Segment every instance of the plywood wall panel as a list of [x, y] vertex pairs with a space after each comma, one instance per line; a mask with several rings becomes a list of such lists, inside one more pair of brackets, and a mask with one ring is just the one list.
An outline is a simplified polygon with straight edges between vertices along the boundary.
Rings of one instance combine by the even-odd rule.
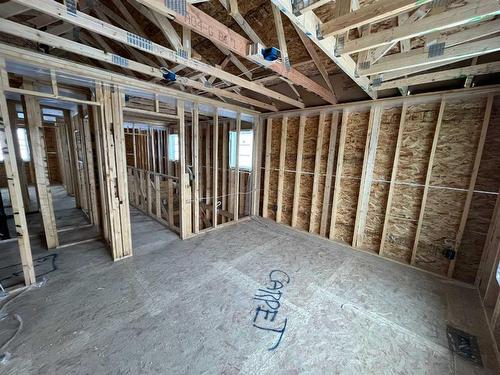
[[311, 205], [312, 192], [313, 178], [313, 174], [302, 174], [300, 182], [300, 190], [298, 212], [297, 229], [308, 230], [309, 228]]
[[416, 265], [443, 275], [447, 272], [449, 264], [449, 260], [442, 254], [447, 244], [453, 246], [457, 233], [467, 192], [462, 191], [443, 189], [430, 189], [428, 195], [422, 227], [416, 254]]
[[496, 96], [494, 101], [487, 135], [476, 184], [476, 190], [490, 191], [497, 192], [500, 185], [500, 102], [500, 96]]
[[439, 110], [439, 104], [412, 105], [408, 109], [405, 124], [405, 130], [403, 134], [403, 140], [401, 148], [398, 172], [396, 177], [396, 181], [401, 182], [423, 184], [425, 180], [426, 172], [436, 124]]
[[497, 196], [493, 194], [476, 193], [473, 196], [470, 210], [461, 245], [458, 250], [456, 266], [454, 272], [454, 277], [461, 281], [469, 283], [474, 283], [481, 258], [482, 251], [485, 243], [491, 218], [493, 213]]
[[316, 147], [318, 131], [319, 119], [318, 115], [313, 117], [310, 117], [306, 119], [304, 138], [303, 152], [302, 171], [308, 173], [314, 173], [314, 168], [316, 153]]
[[[440, 106], [439, 102], [408, 105], [404, 121], [398, 167], [394, 179], [392, 208], [388, 213], [386, 209], [402, 111], [401, 107], [383, 108], [373, 170], [363, 241], [357, 247], [378, 254], [387, 215], [384, 256], [407, 264], [411, 261], [429, 161]], [[446, 276], [451, 262], [443, 254], [444, 247], [456, 241], [471, 177], [485, 110], [486, 96], [458, 101], [457, 99], [446, 101], [429, 183], [428, 198], [423, 212], [422, 227], [416, 252], [415, 266]], [[319, 166], [315, 166], [319, 120], [319, 115], [306, 116], [298, 210], [295, 228], [319, 234], [327, 182], [331, 185], [330, 196], [327, 203], [326, 228], [330, 227], [335, 179], [341, 178], [337, 206], [334, 240], [351, 245], [356, 219], [369, 118], [369, 110], [357, 111], [351, 108], [347, 123], [341, 176], [335, 176], [339, 144], [339, 128], [334, 151], [333, 172], [329, 182], [326, 178], [330, 131], [331, 113], [326, 114]], [[500, 101], [497, 97], [494, 104], [477, 182], [456, 263], [454, 278], [470, 283], [474, 281], [500, 183]], [[291, 226], [295, 181], [299, 116], [289, 118], [285, 159], [282, 223]], [[277, 125], [273, 131], [270, 200], [270, 208], [275, 207], [278, 175], [281, 128], [281, 117], [272, 121]], [[317, 202], [313, 218], [311, 214], [315, 178], [317, 186]], [[276, 217], [270, 211], [270, 218]]]
[[486, 101], [484, 97], [479, 99], [447, 102], [444, 112], [435, 156], [432, 171], [430, 183], [432, 185], [460, 188], [468, 188], [483, 120]]

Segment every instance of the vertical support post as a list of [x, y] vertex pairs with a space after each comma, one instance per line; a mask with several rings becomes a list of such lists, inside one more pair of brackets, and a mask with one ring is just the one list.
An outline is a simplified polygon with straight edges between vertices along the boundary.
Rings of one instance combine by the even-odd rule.
[[[41, 114], [39, 103], [35, 97], [29, 96], [23, 96], [23, 100], [25, 109], [25, 119], [28, 125], [32, 149], [32, 160], [35, 170], [36, 186], [42, 220], [47, 248], [50, 249], [56, 248], [59, 244], [51, 192], [47, 169], [47, 161]], [[25, 84], [25, 88], [29, 89], [33, 89], [32, 84]]]
[[383, 227], [380, 246], [379, 251], [379, 255], [384, 255], [385, 241], [386, 241], [388, 225], [390, 218], [390, 213], [391, 211], [394, 193], [394, 188], [396, 180], [400, 155], [400, 151], [402, 143], [408, 105], [405, 101], [402, 107], [402, 111], [400, 121], [396, 145], [392, 168], [391, 177], [387, 201], [386, 207]]
[[31, 249], [21, 190], [21, 184], [15, 156], [14, 141], [9, 115], [7, 102], [3, 88], [8, 85], [8, 76], [5, 70], [5, 61], [0, 58], [0, 81], [1, 85], [0, 98], [0, 144], [4, 157], [4, 163], [15, 225], [24, 279], [26, 286], [34, 284], [36, 280], [33, 264]]
[[261, 146], [260, 137], [262, 126], [260, 119], [254, 119], [253, 127], [253, 131], [252, 168], [252, 202], [251, 215], [254, 216], [258, 215], [259, 210], [260, 188], [260, 166]]
[[334, 239], [336, 219], [338, 210], [338, 205], [340, 197], [341, 189], [341, 183], [343, 170], [344, 156], [344, 152], [346, 140], [348, 119], [349, 117], [349, 113], [347, 109], [344, 109], [342, 116], [341, 131], [340, 133], [339, 144], [337, 155], [337, 162], [335, 176], [334, 192], [332, 204], [331, 214], [331, 218], [329, 234], [329, 239]]
[[211, 200], [211, 196], [210, 191], [212, 182], [211, 179], [211, 161], [210, 150], [211, 146], [210, 135], [210, 123], [211, 122], [207, 121], [205, 132], [205, 169], [205, 190], [206, 216], [208, 217], [210, 210], [208, 206]]
[[213, 196], [212, 203], [213, 207], [212, 216], [213, 228], [217, 227], [218, 211], [218, 193], [217, 195], [218, 187], [218, 127], [219, 125], [218, 112], [217, 108], [214, 115], [213, 126], [213, 143], [212, 141], [213, 149], [213, 182], [213, 193], [212, 191]]
[[316, 149], [314, 169], [313, 184], [311, 202], [311, 210], [309, 227], [309, 231], [311, 234], [314, 230], [314, 220], [317, 214], [318, 210], [317, 204], [318, 198], [320, 171], [322, 154], [323, 138], [325, 123], [326, 113], [322, 111], [319, 117], [317, 138], [316, 145]]
[[154, 177], [155, 197], [155, 214], [157, 218], [161, 219], [161, 199], [160, 176], [157, 174], [155, 174]]
[[110, 246], [114, 261], [132, 256], [132, 248], [128, 190], [125, 145], [123, 123], [123, 104], [125, 100], [123, 93], [117, 88], [106, 85], [102, 87], [96, 83], [96, 98], [101, 104], [100, 110], [101, 121], [98, 122], [96, 138], [100, 138], [98, 145], [101, 149], [101, 154], [103, 165], [100, 178], [103, 182], [103, 191], [105, 196], [103, 200], [103, 220], [107, 228], [107, 241]]
[[446, 103], [445, 104], [445, 99], [442, 99], [436, 126], [434, 134], [433, 142], [429, 159], [423, 193], [419, 215], [416, 233], [414, 241], [411, 259], [411, 265], [414, 265], [416, 262], [416, 256], [425, 212], [426, 204], [432, 171], [434, 158], [437, 147], [442, 120]]
[[364, 156], [362, 174], [360, 184], [356, 217], [352, 243], [352, 247], [359, 247], [363, 243], [367, 215], [373, 176], [380, 125], [382, 112], [382, 108], [378, 104], [371, 107]]
[[7, 101], [8, 108], [9, 114], [9, 124], [14, 139], [15, 157], [18, 169], [19, 177], [21, 183], [20, 187], [22, 191], [23, 202], [25, 210], [29, 210], [30, 203], [28, 186], [26, 173], [25, 164], [21, 156], [19, 142], [17, 119], [16, 102], [12, 101]]
[[[222, 209], [227, 211], [227, 189], [228, 167], [228, 125], [227, 121], [223, 121], [223, 134], [222, 157]], [[227, 218], [225, 216], [221, 216], [222, 222], [226, 222]]]
[[320, 235], [325, 237], [327, 227], [328, 213], [331, 191], [333, 169], [334, 165], [335, 151], [336, 141], [338, 129], [338, 112], [334, 112], [332, 115], [331, 124], [328, 154], [326, 172], [324, 192], [321, 218], [320, 227]]
[[96, 181], [95, 180], [94, 165], [92, 143], [89, 118], [88, 116], [83, 122], [83, 135], [85, 143], [86, 163], [88, 180], [89, 202], [90, 216], [92, 224], [97, 225], [99, 224], [99, 219], [97, 203]]
[[300, 187], [302, 172], [303, 147], [304, 143], [304, 135], [305, 131], [306, 119], [305, 115], [301, 115], [300, 118], [299, 128], [298, 143], [297, 155], [296, 164], [296, 171], [294, 187], [292, 214], [291, 226], [293, 227], [297, 226], [300, 192]]
[[186, 158], [185, 135], [185, 127], [184, 104], [183, 100], [177, 100], [177, 114], [179, 121], [179, 159], [180, 163], [179, 184], [179, 194], [180, 198], [179, 201], [180, 233], [181, 239], [185, 239], [189, 237], [191, 233], [191, 204], [186, 201], [192, 194], [187, 194], [190, 189], [189, 180], [189, 176], [186, 172]]
[[194, 185], [194, 198], [193, 202], [194, 218], [193, 229], [195, 234], [199, 234], [199, 226], [200, 222], [199, 215], [200, 211], [199, 206], [200, 201], [199, 160], [199, 108], [198, 103], [194, 103], [192, 124], [193, 128], [193, 163]]
[[284, 178], [285, 163], [286, 149], [287, 129], [288, 123], [288, 118], [286, 115], [282, 120], [281, 130], [280, 149], [279, 170], [278, 175], [277, 198], [276, 222], [281, 223], [282, 210]]
[[[101, 226], [104, 239], [109, 239], [109, 221], [107, 213], [108, 205], [105, 188], [105, 183], [104, 172], [105, 174], [104, 160], [102, 142], [102, 125], [102, 108], [100, 107], [91, 107], [92, 116], [95, 135], [97, 164], [97, 168], [99, 183], [100, 209], [100, 226]], [[96, 83], [95, 91], [93, 95], [96, 102], [102, 97], [102, 89], [100, 84]]]
[[270, 181], [271, 153], [272, 131], [272, 119], [268, 117], [267, 121], [266, 132], [265, 160], [264, 173], [264, 182], [263, 201], [262, 216], [267, 219], [268, 213], [269, 189]]
[[239, 212], [240, 180], [239, 157], [240, 132], [241, 130], [241, 114], [242, 113], [238, 112], [236, 122], [236, 142], [235, 153], [236, 151], [235, 160], [235, 169], [234, 174], [235, 172], [234, 189], [235, 194], [234, 197], [234, 205], [233, 209], [234, 221], [239, 221]]

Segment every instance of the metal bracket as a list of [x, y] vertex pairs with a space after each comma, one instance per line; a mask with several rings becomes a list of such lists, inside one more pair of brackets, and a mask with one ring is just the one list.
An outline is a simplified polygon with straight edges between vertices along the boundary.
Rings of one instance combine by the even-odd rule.
[[78, 15], [77, 14], [77, 0], [67, 0], [65, 1], [66, 5], [66, 9], [68, 14], [74, 16]]
[[128, 67], [128, 59], [122, 57], [118, 55], [112, 54], [112, 63], [118, 65], [122, 67]]
[[443, 55], [444, 53], [445, 46], [445, 42], [441, 42], [443, 43], [435, 43], [429, 46], [428, 53], [428, 57], [431, 58]]
[[152, 51], [152, 43], [151, 41], [133, 33], [127, 32], [127, 42], [142, 49], [145, 49], [149, 51]]
[[187, 16], [187, 4], [186, 0], [165, 0], [165, 6], [169, 9], [170, 9], [183, 16]]

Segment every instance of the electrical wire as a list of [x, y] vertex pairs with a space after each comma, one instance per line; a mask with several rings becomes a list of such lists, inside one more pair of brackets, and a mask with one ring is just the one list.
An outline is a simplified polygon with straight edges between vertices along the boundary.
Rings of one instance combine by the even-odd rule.
[[[18, 336], [21, 331], [23, 327], [23, 320], [20, 315], [14, 313], [10, 314], [18, 323], [18, 327], [12, 336], [4, 343], [0, 347], [0, 363], [4, 363], [9, 360], [10, 356], [10, 352], [3, 352], [14, 339]], [[34, 288], [39, 288], [46, 284], [46, 278], [43, 278], [41, 281], [31, 285], [23, 288], [20, 292], [16, 294], [6, 302], [0, 307], [0, 321], [4, 320], [10, 315], [5, 313], [6, 309], [10, 304], [28, 291]]]

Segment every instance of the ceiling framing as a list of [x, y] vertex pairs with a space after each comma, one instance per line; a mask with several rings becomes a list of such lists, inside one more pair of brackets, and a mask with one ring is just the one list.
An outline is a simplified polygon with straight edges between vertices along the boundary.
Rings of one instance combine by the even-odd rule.
[[[30, 41], [30, 46], [49, 46], [48, 53], [71, 59], [82, 59], [91, 64], [141, 79], [165, 84], [186, 92], [201, 95], [263, 111], [274, 111], [337, 103], [344, 93], [347, 81], [353, 82], [359, 99], [410, 94], [414, 86], [425, 87], [431, 83], [461, 82], [466, 87], [475, 85], [474, 76], [500, 73], [497, 53], [500, 48], [500, 23], [496, 18], [500, 11], [499, 0], [451, 0], [447, 1], [415, 0], [336, 0], [254, 0], [247, 2], [232, 0], [172, 2], [161, 0], [91, 1], [13, 0], [0, 3], [0, 32]], [[273, 62], [266, 61], [260, 53], [263, 48], [272, 46], [280, 49], [281, 57]], [[162, 67], [177, 73], [177, 81], [168, 83], [163, 80]]]

